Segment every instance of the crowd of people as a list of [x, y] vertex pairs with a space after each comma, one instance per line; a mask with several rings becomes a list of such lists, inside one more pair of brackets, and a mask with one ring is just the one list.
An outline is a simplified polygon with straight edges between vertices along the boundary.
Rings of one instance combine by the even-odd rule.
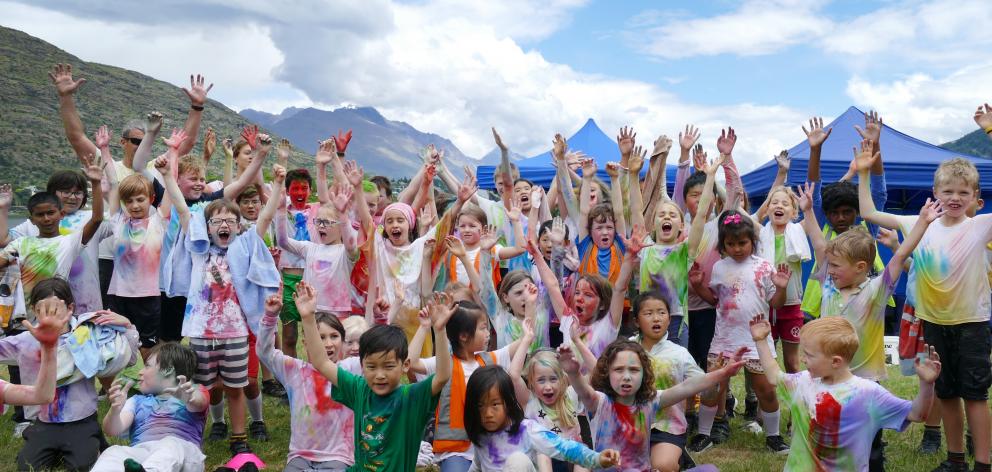
[[[18, 470], [203, 471], [203, 441], [229, 441], [233, 470], [253, 470], [251, 443], [269, 440], [261, 394], [281, 397], [292, 418], [285, 471], [406, 471], [435, 463], [442, 471], [713, 470], [689, 457], [728, 441], [736, 403], [728, 380], [745, 371], [744, 432], [764, 435], [768, 453], [787, 455], [786, 470], [885, 470], [881, 429], [901, 431], [913, 422], [927, 422], [921, 450], [935, 454], [944, 439], [948, 456], [937, 471], [968, 471], [965, 428], [976, 471], [989, 471], [990, 277], [991, 215], [983, 214], [978, 171], [967, 158], [942, 162], [934, 174], [933, 197], [913, 216], [887, 214], [880, 116], [868, 113], [847, 176], [826, 185], [820, 178], [820, 151], [832, 132], [816, 117], [803, 127], [811, 147], [806, 184], [788, 187], [789, 154], [777, 155], [778, 177], [763, 202], [749, 202], [734, 161], [735, 130], [726, 128], [707, 153], [694, 126], [642, 148], [628, 127], [616, 137], [622, 160], [606, 164], [607, 183], [597, 178], [597, 161], [573, 151], [559, 134], [553, 140], [554, 181], [547, 189], [521, 177], [500, 134], [492, 132], [503, 158], [494, 175], [495, 199], [480, 191], [472, 168], [460, 180], [433, 145], [422, 151], [423, 165], [404, 190], [394, 195], [388, 178], [366, 176], [360, 164], [346, 158], [351, 131], [321, 141], [311, 168], [289, 168], [290, 146], [247, 126], [237, 141], [223, 140], [224, 179], [207, 183], [205, 168], [217, 147], [216, 133], [207, 129], [201, 155], [192, 155], [210, 88], [201, 76], [191, 76], [185, 127], [164, 133], [162, 113], [123, 126], [118, 157], [111, 152], [111, 132], [100, 125], [90, 141], [73, 100], [83, 82], [61, 63], [50, 71], [65, 134], [83, 169], [53, 171], [46, 189], [29, 197], [29, 220], [9, 228], [12, 187], [0, 184], [0, 267], [12, 281], [13, 318], [0, 341], [0, 361], [10, 364], [10, 383], [0, 381], [0, 397], [17, 408]], [[884, 313], [903, 271], [909, 279], [900, 335], [901, 374], [919, 377], [916, 398], [902, 400], [879, 384], [887, 375], [883, 337]], [[669, 196], [665, 169], [674, 146], [679, 152], [675, 191]], [[980, 128], [992, 135], [992, 108], [985, 104], [973, 115]], [[876, 238], [894, 251], [887, 264], [878, 257]], [[135, 380], [121, 373], [140, 359], [144, 364]], [[168, 151], [156, 158], [151, 151], [160, 134]], [[101, 420], [96, 413], [101, 394], [111, 406]], [[106, 435], [128, 438], [131, 444], [108, 446]], [[816, 265], [805, 283], [801, 265], [812, 259]], [[274, 150], [270, 181], [261, 171]]]

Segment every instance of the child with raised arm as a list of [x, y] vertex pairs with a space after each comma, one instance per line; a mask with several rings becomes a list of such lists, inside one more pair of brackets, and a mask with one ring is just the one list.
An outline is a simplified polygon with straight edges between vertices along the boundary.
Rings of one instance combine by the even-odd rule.
[[873, 437], [883, 428], [903, 431], [910, 422], [923, 422], [927, 416], [934, 397], [934, 383], [941, 370], [940, 358], [932, 347], [928, 349], [929, 356], [916, 361], [916, 369], [919, 380], [919, 392], [912, 402], [900, 399], [875, 382], [855, 375], [851, 372], [850, 363], [859, 347], [858, 337], [852, 324], [843, 317], [825, 317], [806, 324], [800, 331], [800, 347], [808, 370], [793, 374], [782, 374], [766, 340], [771, 329], [764, 314], [759, 314], [750, 321], [750, 332], [769, 383], [777, 386], [778, 392], [790, 409], [793, 420], [791, 447], [784, 470], [850, 470], [869, 471], [869, 456]]
[[436, 302], [429, 305], [437, 350], [437, 372], [418, 382], [406, 385], [399, 385], [409, 370], [407, 342], [405, 334], [400, 327], [389, 325], [375, 325], [363, 334], [360, 340], [360, 359], [363, 376], [354, 375], [328, 357], [320, 339], [314, 316], [315, 303], [313, 289], [304, 282], [298, 287], [297, 304], [300, 310], [308, 355], [315, 369], [333, 384], [333, 399], [352, 409], [354, 413], [355, 470], [407, 472], [414, 469], [424, 429], [436, 407], [441, 390], [451, 377], [452, 365], [445, 327], [455, 307]]
[[[975, 454], [975, 470], [988, 471], [992, 429], [987, 401], [992, 381], [992, 342], [989, 325], [992, 300], [988, 276], [987, 245], [992, 239], [992, 213], [968, 217], [967, 212], [976, 200], [979, 190], [979, 175], [973, 163], [963, 158], [954, 158], [941, 163], [934, 175], [934, 194], [945, 210], [939, 221], [928, 228], [915, 251], [907, 288], [913, 292], [916, 316], [923, 320], [924, 340], [934, 348], [946, 364], [936, 383], [936, 394], [940, 400], [947, 441], [948, 458], [940, 470], [966, 470], [963, 418], [966, 418], [973, 438]], [[878, 155], [871, 142], [866, 140], [856, 155], [856, 165], [859, 176], [859, 199], [862, 215], [867, 221], [908, 234], [916, 223], [917, 216], [899, 216], [877, 211], [872, 203], [867, 175]], [[964, 400], [964, 416], [959, 398]]]
[[130, 446], [113, 445], [103, 452], [91, 471], [98, 472], [135, 472], [167, 470], [186, 472], [203, 471], [205, 457], [200, 448], [209, 400], [207, 389], [192, 382], [197, 363], [194, 351], [173, 341], [157, 345], [149, 351], [146, 362], [139, 375], [138, 395], [126, 398], [134, 382], [117, 379], [109, 391], [110, 408], [103, 420], [103, 431], [112, 437], [127, 434], [131, 442]]

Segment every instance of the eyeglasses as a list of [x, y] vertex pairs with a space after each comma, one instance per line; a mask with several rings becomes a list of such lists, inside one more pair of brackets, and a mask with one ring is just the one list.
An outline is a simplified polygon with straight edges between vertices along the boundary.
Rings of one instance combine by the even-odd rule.
[[132, 144], [136, 146], [140, 145], [142, 141], [142, 138], [137, 138], [130, 137], [126, 138], [123, 138], [128, 141]]
[[226, 224], [231, 227], [235, 226], [238, 222], [238, 220], [234, 218], [212, 218], [208, 220], [209, 225], [216, 227]]
[[332, 220], [319, 218], [314, 220], [314, 225], [317, 227], [328, 227], [342, 223], [336, 220]]
[[69, 191], [57, 190], [56, 193], [60, 196], [64, 198], [69, 197], [81, 198], [85, 196], [85, 192], [81, 191]]

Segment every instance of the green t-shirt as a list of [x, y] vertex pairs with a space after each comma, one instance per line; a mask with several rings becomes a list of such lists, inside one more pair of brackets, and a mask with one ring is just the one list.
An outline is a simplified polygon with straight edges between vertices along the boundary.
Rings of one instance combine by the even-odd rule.
[[689, 259], [687, 242], [682, 242], [672, 246], [654, 245], [644, 249], [641, 253], [639, 293], [655, 290], [670, 303], [669, 311], [672, 316], [682, 316], [686, 314], [688, 302], [688, 272], [693, 262]]
[[354, 413], [355, 463], [349, 470], [354, 472], [363, 471], [383, 472], [387, 471], [406, 472], [414, 470], [426, 424], [435, 412], [439, 396], [432, 394], [432, 375], [417, 383], [401, 386], [386, 396], [380, 396], [374, 393], [363, 378], [350, 373], [339, 366], [338, 371], [338, 383], [332, 391], [332, 399], [352, 409]]

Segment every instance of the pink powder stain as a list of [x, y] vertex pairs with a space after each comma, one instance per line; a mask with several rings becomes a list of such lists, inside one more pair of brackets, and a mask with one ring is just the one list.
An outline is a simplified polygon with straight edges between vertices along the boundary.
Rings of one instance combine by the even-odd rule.
[[328, 381], [325, 377], [315, 370], [310, 370], [309, 373], [314, 386], [314, 393], [316, 400], [316, 410], [322, 414], [332, 409], [336, 410], [342, 408], [342, 405], [334, 401], [327, 392], [327, 385]]

